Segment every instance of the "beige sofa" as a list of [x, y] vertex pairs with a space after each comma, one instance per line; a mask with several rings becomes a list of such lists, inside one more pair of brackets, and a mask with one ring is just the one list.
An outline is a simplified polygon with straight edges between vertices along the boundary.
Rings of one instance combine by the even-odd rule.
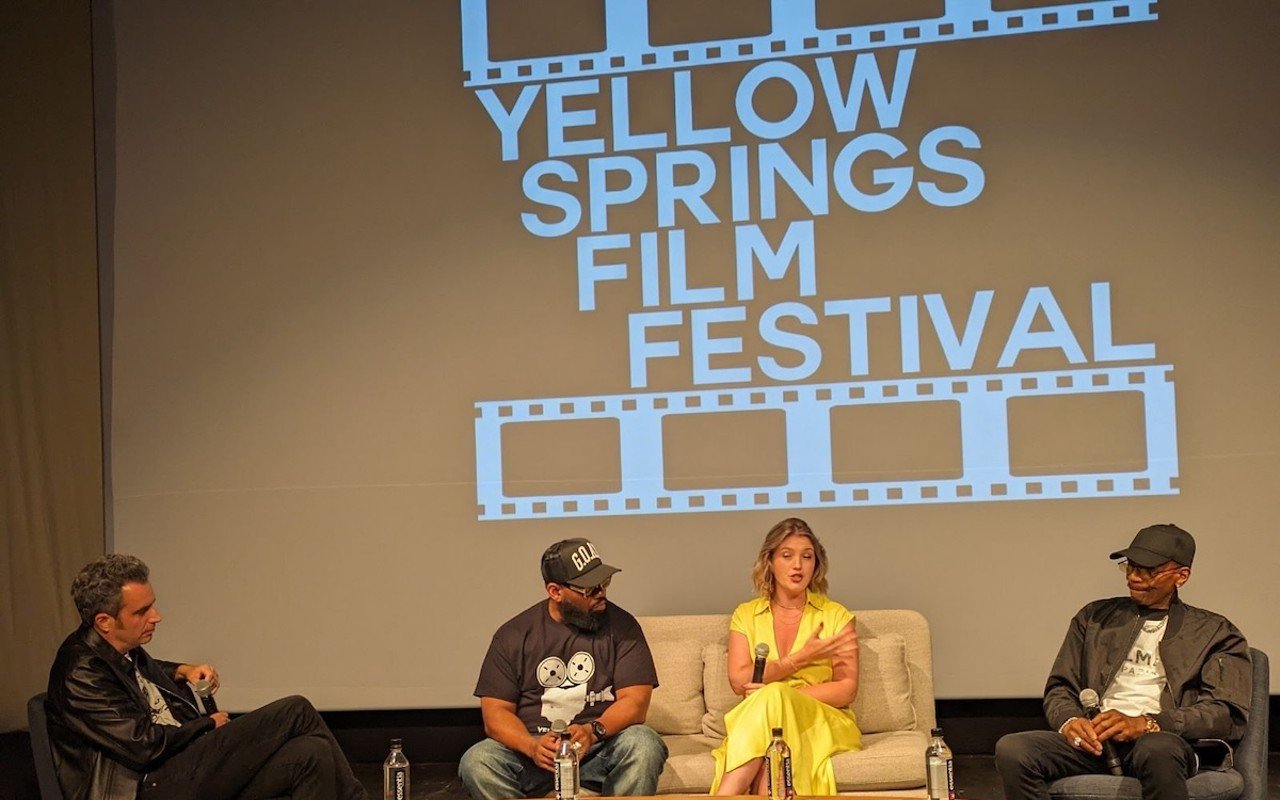
[[[852, 706], [864, 736], [862, 751], [838, 754], [833, 760], [839, 792], [923, 796], [925, 752], [929, 731], [935, 724], [931, 648], [928, 624], [920, 613], [908, 610], [855, 611], [860, 663], [858, 696]], [[646, 723], [663, 736], [670, 753], [659, 783], [659, 794], [707, 793], [714, 776], [714, 763], [710, 752], [724, 738], [724, 714], [740, 700], [729, 688], [726, 665], [727, 615], [640, 617], [659, 675], [660, 686], [654, 693]], [[803, 742], [788, 742], [794, 747], [804, 747]]]

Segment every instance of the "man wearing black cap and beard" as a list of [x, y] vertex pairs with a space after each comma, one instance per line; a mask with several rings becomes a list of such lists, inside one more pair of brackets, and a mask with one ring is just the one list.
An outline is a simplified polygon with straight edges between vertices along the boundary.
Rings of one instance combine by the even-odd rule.
[[[1102, 756], [1108, 741], [1121, 761], [1124, 773], [1139, 779], [1144, 800], [1182, 800], [1188, 797], [1186, 780], [1195, 774], [1198, 761], [1190, 743], [1202, 738], [1238, 742], [1245, 730], [1252, 688], [1250, 659], [1246, 639], [1224, 616], [1182, 603], [1177, 592], [1190, 578], [1196, 543], [1189, 533], [1169, 523], [1140, 529], [1129, 548], [1110, 554], [1126, 576], [1129, 596], [1091, 602], [1073, 618], [1048, 680], [1043, 704], [1045, 715], [1053, 731], [1031, 731], [1004, 736], [996, 745], [996, 763], [1003, 781], [1006, 800], [1049, 797], [1046, 784], [1064, 776], [1108, 772]], [[1102, 711], [1090, 722], [1079, 696], [1084, 689], [1092, 689], [1100, 695]]]
[[551, 545], [542, 555], [541, 572], [548, 596], [500, 627], [486, 654], [474, 694], [479, 697], [487, 738], [470, 748], [459, 763], [459, 774], [470, 796], [478, 798], [540, 797], [552, 788], [557, 736], [551, 732], [552, 723], [564, 720], [581, 755], [581, 784], [608, 796], [654, 795], [668, 749], [655, 731], [643, 725], [658, 676], [644, 634], [633, 616], [607, 600], [607, 590], [617, 568], [604, 564], [591, 541], [571, 538]]

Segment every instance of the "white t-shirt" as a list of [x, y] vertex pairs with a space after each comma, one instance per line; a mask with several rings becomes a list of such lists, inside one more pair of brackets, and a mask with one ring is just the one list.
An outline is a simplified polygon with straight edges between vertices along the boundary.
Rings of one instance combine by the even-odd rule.
[[1160, 658], [1158, 646], [1163, 637], [1167, 623], [1167, 616], [1157, 619], [1145, 619], [1142, 623], [1142, 630], [1135, 641], [1125, 661], [1101, 702], [1102, 710], [1114, 710], [1129, 716], [1140, 716], [1146, 714], [1157, 714], [1161, 709], [1161, 694], [1166, 682], [1166, 674]]
[[[134, 669], [135, 677], [141, 689], [148, 700], [150, 713], [153, 723], [170, 726], [180, 726], [181, 724], [173, 715], [166, 701], [157, 686], [143, 675], [135, 664]], [[124, 657], [132, 663], [132, 659], [127, 655]]]

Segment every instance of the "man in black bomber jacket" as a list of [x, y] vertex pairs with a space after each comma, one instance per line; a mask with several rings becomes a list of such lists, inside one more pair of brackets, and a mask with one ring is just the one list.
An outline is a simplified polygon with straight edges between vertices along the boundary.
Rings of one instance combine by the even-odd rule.
[[190, 686], [200, 680], [208, 681], [216, 692], [219, 674], [210, 664], [181, 664], [153, 659], [144, 649], [160, 620], [146, 564], [131, 556], [110, 554], [86, 566], [74, 580], [71, 593], [83, 623], [61, 644], [50, 673], [47, 708], [55, 768], [65, 796], [70, 800], [211, 800], [281, 796], [322, 800], [353, 800], [366, 796], [334, 739], [312, 705], [302, 697], [288, 697], [232, 720], [225, 711], [203, 716], [197, 709]]
[[[1182, 603], [1177, 591], [1189, 579], [1196, 546], [1189, 532], [1165, 523], [1140, 530], [1129, 547], [1111, 554], [1125, 573], [1130, 596], [1095, 601], [1085, 606], [1072, 620], [1045, 687], [1044, 712], [1053, 731], [1036, 731], [1007, 735], [996, 744], [996, 763], [1003, 781], [1006, 800], [1048, 799], [1047, 784], [1067, 775], [1107, 772], [1103, 749], [1109, 745], [1120, 760], [1124, 774], [1139, 778], [1144, 800], [1185, 800], [1188, 795], [1186, 780], [1196, 772], [1197, 760], [1190, 743], [1198, 739], [1220, 739], [1235, 743], [1244, 735], [1252, 689], [1252, 675], [1247, 643], [1240, 631], [1222, 615]], [[1102, 710], [1090, 721], [1079, 695], [1087, 688], [1097, 692]]]

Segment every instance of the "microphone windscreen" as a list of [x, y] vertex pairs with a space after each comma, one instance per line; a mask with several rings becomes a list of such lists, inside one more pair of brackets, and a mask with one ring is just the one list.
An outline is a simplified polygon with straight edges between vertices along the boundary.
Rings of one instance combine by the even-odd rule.
[[767, 643], [761, 642], [755, 646], [755, 656], [760, 659], [767, 658], [770, 651], [770, 647]]
[[1100, 702], [1098, 693], [1091, 688], [1085, 688], [1080, 693], [1078, 698], [1081, 704], [1086, 708], [1090, 708], [1097, 707]]

